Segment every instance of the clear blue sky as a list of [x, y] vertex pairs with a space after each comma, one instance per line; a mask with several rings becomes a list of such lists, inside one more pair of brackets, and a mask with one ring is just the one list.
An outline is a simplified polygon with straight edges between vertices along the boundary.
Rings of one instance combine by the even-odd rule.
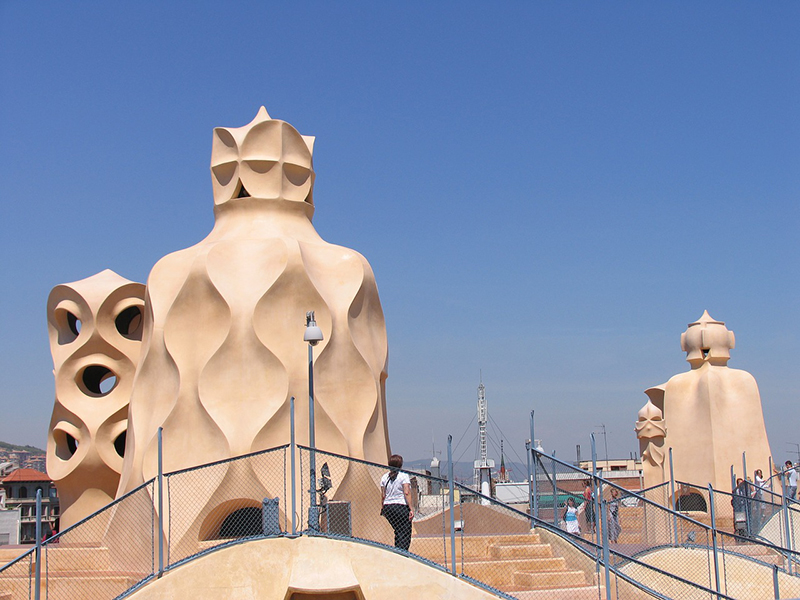
[[737, 344], [730, 366], [750, 371], [758, 379], [773, 453], [784, 460], [800, 437], [798, 430], [800, 161], [800, 6], [797, 2], [517, 3], [12, 2], [0, 0], [0, 177], [2, 181], [2, 354], [0, 358], [0, 440], [44, 446], [54, 392], [44, 307], [51, 287], [109, 269], [141, 282], [159, 257], [202, 240], [213, 224], [209, 167], [212, 127], [248, 124], [261, 105], [305, 134], [315, 136], [315, 225], [325, 240], [360, 250], [374, 267], [386, 316], [390, 347], [388, 399], [392, 448], [410, 459], [429, 457], [432, 438], [442, 450], [449, 432], [459, 439], [473, 415], [481, 370], [493, 420], [520, 456], [531, 408], [546, 450], [570, 459], [596, 426], [606, 424], [610, 454], [626, 456], [638, 446], [632, 428], [646, 388], [688, 369], [679, 345], [680, 333], [706, 309], [736, 332]]

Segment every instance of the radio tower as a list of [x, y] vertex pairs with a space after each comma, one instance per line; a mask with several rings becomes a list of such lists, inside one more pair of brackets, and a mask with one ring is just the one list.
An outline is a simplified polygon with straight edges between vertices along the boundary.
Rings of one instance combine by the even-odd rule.
[[[485, 387], [481, 381], [478, 387], [478, 415], [479, 437], [479, 459], [474, 462], [475, 477], [480, 493], [487, 497], [491, 495], [491, 469], [495, 467], [494, 460], [487, 458], [487, 450], [486, 427], [488, 420], [488, 408], [485, 396]], [[489, 504], [489, 499], [482, 499], [482, 504]]]

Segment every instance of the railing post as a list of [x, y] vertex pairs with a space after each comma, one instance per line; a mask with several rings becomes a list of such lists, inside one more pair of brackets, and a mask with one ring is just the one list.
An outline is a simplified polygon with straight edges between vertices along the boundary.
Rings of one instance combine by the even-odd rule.
[[448, 476], [449, 492], [450, 514], [451, 557], [451, 573], [456, 576], [455, 542], [455, 521], [454, 517], [455, 505], [455, 497], [453, 468], [452, 455], [452, 435], [448, 435], [447, 447], [448, 461]]
[[673, 450], [671, 446], [669, 450], [670, 484], [671, 506], [673, 513], [673, 542], [676, 547], [678, 544], [677, 517], [675, 513], [676, 509], [675, 490], [674, 468], [673, 463]]
[[527, 441], [525, 445], [526, 449], [527, 465], [528, 490], [529, 508], [529, 513], [531, 516], [531, 520], [530, 525], [532, 530], [534, 528], [533, 513], [533, 490], [532, 483], [531, 460], [531, 441]]
[[606, 591], [606, 599], [611, 600], [611, 591], [609, 565], [610, 556], [609, 549], [609, 539], [607, 526], [608, 518], [606, 513], [607, 507], [607, 502], [604, 498], [601, 505], [600, 522], [602, 533], [603, 556]]
[[532, 467], [529, 471], [531, 476], [531, 517], [538, 517], [538, 503], [536, 497], [537, 490], [536, 485], [536, 458], [532, 451], [533, 451], [535, 445], [534, 438], [534, 411], [532, 410], [530, 414], [530, 445], [531, 451], [529, 452], [529, 456], [532, 462]]
[[592, 432], [590, 436], [591, 437], [592, 459], [592, 487], [594, 499], [594, 524], [592, 524], [594, 531], [594, 542], [598, 543], [598, 535], [597, 526], [599, 515], [598, 515], [600, 507], [597, 480], [597, 469], [596, 444], [594, 432]]
[[747, 483], [748, 479], [748, 475], [746, 459], [746, 452], [742, 453], [743, 474], [743, 478]]
[[[596, 457], [596, 445], [594, 432], [590, 433], [591, 446], [592, 468], [592, 476], [591, 487], [593, 492], [594, 502], [592, 509], [595, 512], [594, 517], [594, 524], [590, 522], [587, 516], [587, 525], [595, 530], [592, 533], [592, 540], [598, 548], [597, 527], [597, 519], [596, 486], [596, 476], [597, 472]], [[600, 551], [595, 550], [595, 555], [596, 571], [598, 590], [598, 598], [600, 585], [599, 576]], [[588, 500], [584, 512], [585, 516], [588, 508]]]
[[743, 483], [747, 501], [744, 502], [745, 514], [745, 530], [748, 536], [754, 533], [751, 529], [752, 519], [752, 501], [753, 489], [748, 478], [748, 474], [746, 460], [746, 452], [742, 452], [743, 477]]
[[158, 518], [158, 574], [159, 579], [163, 575], [164, 567], [164, 526], [163, 503], [163, 427], [159, 427], [158, 430]]
[[295, 427], [295, 396], [290, 397], [290, 442], [291, 464], [291, 487], [292, 535], [297, 535], [296, 518], [296, 450]]
[[539, 517], [539, 504], [538, 481], [538, 467], [540, 459], [538, 452], [535, 447], [532, 447], [531, 454], [533, 463], [532, 467], [533, 481], [533, 509], [534, 517], [538, 519]]
[[310, 502], [308, 518], [308, 529], [312, 532], [319, 532], [320, 528], [319, 509], [317, 505], [316, 492], [316, 461], [315, 434], [315, 419], [313, 365], [313, 347], [310, 343], [308, 346], [308, 366], [309, 388], [309, 436], [310, 456], [309, 460], [310, 464], [310, 486], [309, 490], [310, 498]]
[[558, 498], [557, 483], [556, 464], [553, 453], [552, 468], [551, 467], [552, 482], [552, 499], [553, 519], [553, 523], [554, 527], [558, 527], [558, 518], [557, 511], [558, 506], [557, 496]]
[[717, 532], [715, 516], [715, 499], [712, 484], [708, 483], [710, 512], [711, 516], [713, 555], [716, 591], [719, 594], [721, 588], [720, 584], [719, 563], [718, 559], [717, 536]]
[[770, 492], [774, 494], [773, 479], [774, 481], [773, 466], [772, 457], [770, 456], [768, 460], [768, 474], [769, 472], [768, 478], [770, 486]]
[[35, 562], [35, 585], [34, 596], [35, 600], [40, 600], [41, 574], [42, 540], [41, 500], [42, 502], [41, 490], [37, 490], [36, 495], [36, 504], [35, 508], [36, 512], [36, 518], [35, 531], [36, 539]]
[[780, 598], [779, 586], [778, 575], [778, 566], [773, 564], [773, 586], [774, 596], [775, 600], [779, 600]]
[[791, 554], [793, 545], [792, 534], [789, 523], [789, 508], [786, 493], [786, 483], [788, 475], [784, 474], [782, 478], [782, 510], [784, 519], [784, 525], [786, 532], [786, 547], [789, 551], [789, 555], [786, 557], [787, 561], [787, 572], [792, 575], [793, 568], [792, 563], [794, 562]]
[[536, 447], [534, 433], [534, 411], [531, 411], [531, 420], [530, 425], [531, 433], [531, 449], [532, 469], [533, 477], [532, 481], [533, 487], [533, 516], [538, 519], [539, 515], [538, 488], [538, 470], [539, 458], [536, 453], [537, 452]]

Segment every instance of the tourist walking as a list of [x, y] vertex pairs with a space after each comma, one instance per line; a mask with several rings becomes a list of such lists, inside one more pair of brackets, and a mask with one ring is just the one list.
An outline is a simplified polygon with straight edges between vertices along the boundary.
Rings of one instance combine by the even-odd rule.
[[610, 542], [617, 543], [621, 531], [621, 525], [619, 517], [620, 500], [619, 499], [619, 490], [615, 488], [612, 488], [610, 493], [611, 495], [611, 499], [608, 503], [608, 533]]
[[798, 474], [791, 461], [787, 460], [785, 463], [785, 469], [784, 473], [785, 475], [784, 484], [786, 487], [786, 497], [793, 500], [796, 499], [796, 495], [798, 483]]
[[748, 495], [745, 482], [741, 477], [736, 480], [736, 486], [732, 494], [731, 504], [733, 509], [734, 517], [734, 526], [736, 534], [746, 536], [748, 523], [746, 510], [747, 512]]
[[754, 509], [755, 517], [754, 515], [755, 526], [752, 532], [757, 533], [760, 529], [762, 524], [763, 524], [766, 513], [765, 492], [768, 484], [767, 480], [763, 477], [763, 473], [761, 469], [757, 469], [754, 473], [754, 479], [755, 483], [753, 496], [755, 503]]
[[562, 517], [565, 523], [567, 532], [576, 535], [580, 535], [580, 528], [578, 520], [578, 511], [574, 497], [569, 497], [564, 511]]
[[595, 524], [596, 518], [595, 518], [594, 495], [591, 485], [591, 480], [585, 480], [585, 488], [583, 493], [584, 503], [584, 514], [586, 519], [588, 531], [587, 533], [595, 534]]
[[390, 472], [385, 473], [381, 480], [382, 506], [381, 513], [389, 522], [395, 532], [395, 547], [405, 550], [409, 550], [411, 538], [413, 515], [410, 478], [407, 474], [399, 471], [403, 464], [402, 456], [394, 454], [389, 459]]

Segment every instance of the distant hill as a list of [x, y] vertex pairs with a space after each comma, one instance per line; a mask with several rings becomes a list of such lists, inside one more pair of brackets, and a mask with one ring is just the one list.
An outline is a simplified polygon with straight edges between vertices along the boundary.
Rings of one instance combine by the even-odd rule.
[[0, 441], [0, 449], [11, 452], [16, 451], [24, 451], [29, 452], [33, 454], [46, 454], [45, 450], [40, 449], [35, 447], [26, 445], [22, 446]]

